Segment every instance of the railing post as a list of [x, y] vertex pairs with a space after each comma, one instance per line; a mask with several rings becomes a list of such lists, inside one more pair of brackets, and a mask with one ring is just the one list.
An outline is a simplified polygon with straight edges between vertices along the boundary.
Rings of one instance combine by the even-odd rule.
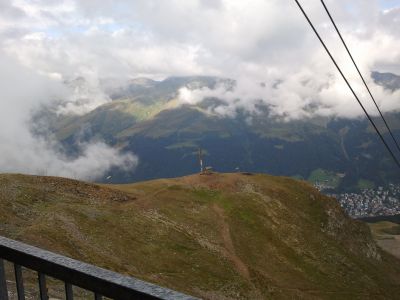
[[49, 300], [48, 295], [46, 283], [46, 279], [44, 274], [39, 272], [38, 273], [39, 288], [40, 294], [40, 300]]
[[0, 300], [8, 300], [8, 295], [6, 277], [5, 273], [4, 260], [2, 259], [0, 259]]
[[94, 298], [96, 300], [102, 300], [102, 295], [101, 295], [97, 293], [95, 293]]
[[4, 264], [6, 261], [14, 264], [14, 268], [18, 297], [13, 295], [13, 299], [23, 300], [24, 294], [23, 272], [25, 268], [37, 272], [39, 289], [40, 295], [35, 295], [36, 299], [45, 300], [49, 300], [46, 282], [48, 276], [60, 280], [65, 283], [65, 295], [67, 300], [73, 300], [73, 287], [77, 286], [91, 293], [91, 297], [97, 300], [108, 298], [121, 300], [136, 299], [167, 299], [192, 300], [197, 299], [187, 295], [134, 278], [126, 276], [51, 252], [44, 250], [13, 240], [0, 236], [0, 300], [9, 300], [8, 294], [5, 268]]
[[65, 290], [66, 296], [66, 300], [73, 300], [73, 289], [71, 284], [67, 283], [65, 283]]
[[15, 275], [16, 283], [17, 290], [18, 300], [25, 300], [25, 296], [23, 280], [22, 273], [22, 269], [20, 265], [14, 263], [14, 271]]

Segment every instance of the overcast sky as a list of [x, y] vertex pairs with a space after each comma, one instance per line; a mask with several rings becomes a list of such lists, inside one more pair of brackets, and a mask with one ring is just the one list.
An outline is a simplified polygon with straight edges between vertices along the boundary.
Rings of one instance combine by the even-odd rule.
[[[284, 96], [277, 95], [278, 99], [268, 100], [275, 105], [287, 98], [295, 98], [305, 92], [300, 101], [321, 101], [329, 108], [338, 97], [342, 100], [335, 109], [320, 113], [354, 116], [361, 112], [355, 104], [348, 110], [349, 93], [300, 12], [294, 0], [136, 0], [132, 1], [114, 0], [92, 1], [18, 0], [10, 1], [0, 0], [0, 49], [10, 57], [39, 73], [55, 79], [69, 79], [84, 75], [95, 88], [100, 77], [132, 78], [141, 76], [160, 79], [173, 75], [213, 75], [248, 80], [255, 83], [266, 82], [272, 84], [278, 80], [286, 81]], [[364, 74], [368, 77], [371, 70], [388, 71], [400, 74], [400, 0], [326, 0], [327, 4], [343, 32]], [[303, 5], [350, 77], [355, 79], [354, 73], [321, 5], [320, 0], [302, 0]], [[277, 110], [278, 114], [290, 110], [302, 114], [291, 100]], [[391, 99], [382, 104], [384, 110], [396, 109]], [[250, 99], [253, 88], [247, 85], [240, 88]], [[309, 82], [305, 90], [296, 86], [298, 81]], [[105, 102], [98, 93], [93, 100], [96, 104]], [[254, 94], [265, 99], [272, 91], [266, 90], [263, 95]], [[377, 94], [383, 98], [382, 91], [377, 90]], [[330, 88], [320, 88], [328, 83]], [[294, 92], [290, 97], [288, 89]], [[355, 87], [360, 83], [356, 80]]]
[[[275, 68], [284, 68], [290, 70], [311, 62], [320, 48], [293, 0], [254, 0], [249, 2], [237, 0], [139, 0], [130, 1], [114, 0], [92, 1], [18, 0], [10, 1], [0, 0], [0, 33], [2, 49], [25, 65], [50, 76], [60, 77], [84, 75], [121, 76], [144, 76], [160, 78], [172, 75], [208, 74], [234, 77], [245, 72], [271, 72]], [[392, 40], [394, 44], [399, 36], [400, 0], [326, 0], [357, 56], [366, 67], [381, 68], [399, 72], [399, 53], [360, 55], [366, 49], [359, 44], [369, 42], [376, 47], [376, 42]], [[329, 33], [330, 27], [319, 0], [303, 0], [302, 2], [312, 18], [323, 32]], [[382, 47], [381, 52], [389, 49]]]
[[[109, 100], [99, 85], [99, 78], [110, 77], [120, 79], [144, 77], [159, 79], [174, 75], [212, 75], [236, 79], [238, 83], [236, 91], [182, 90], [180, 99], [184, 102], [194, 103], [202, 100], [204, 96], [218, 96], [227, 103], [215, 110], [222, 115], [233, 117], [238, 106], [253, 111], [260, 100], [272, 107], [272, 113], [284, 119], [304, 118], [316, 115], [350, 117], [360, 117], [361, 112], [293, 0], [131, 0], [74, 1], [66, 0], [0, 0], [0, 62], [8, 67], [0, 69], [0, 77], [8, 79], [0, 82], [0, 119], [18, 132], [32, 138], [31, 144], [37, 143], [29, 130], [30, 111], [41, 103], [49, 103], [54, 99], [80, 99], [61, 90], [61, 81], [84, 76], [90, 84], [91, 103], [81, 109], [87, 111]], [[369, 74], [374, 70], [400, 73], [400, 0], [325, 0], [370, 84], [383, 110], [392, 111], [400, 108], [399, 93], [391, 94], [372, 83]], [[368, 107], [372, 108], [324, 12], [319, 0], [302, 0], [303, 5], [341, 64]], [[42, 146], [53, 153], [53, 157], [63, 164], [72, 163], [61, 156], [47, 139]], [[0, 136], [10, 139], [10, 150], [21, 146], [13, 140], [9, 132], [0, 129]], [[118, 151], [101, 144], [94, 144], [107, 150], [107, 155], [118, 156]], [[0, 159], [0, 170], [14, 170], [6, 163], [11, 159]], [[97, 166], [97, 174], [105, 171], [110, 166]], [[134, 166], [137, 158], [128, 158]], [[89, 151], [93, 145], [83, 145]], [[127, 162], [125, 157], [118, 162]], [[266, 87], [259, 87], [262, 81]]]

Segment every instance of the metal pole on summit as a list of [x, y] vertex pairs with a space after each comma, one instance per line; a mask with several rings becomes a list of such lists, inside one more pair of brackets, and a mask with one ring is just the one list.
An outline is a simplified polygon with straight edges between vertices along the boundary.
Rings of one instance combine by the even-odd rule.
[[202, 149], [200, 148], [198, 149], [198, 153], [200, 168], [200, 173], [202, 174], [204, 171], [203, 162], [202, 153]]

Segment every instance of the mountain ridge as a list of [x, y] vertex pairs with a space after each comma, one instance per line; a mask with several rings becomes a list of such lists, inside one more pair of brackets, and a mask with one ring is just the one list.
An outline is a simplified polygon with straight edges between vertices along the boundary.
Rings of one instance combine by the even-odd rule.
[[[397, 169], [368, 122], [363, 119], [334, 119], [321, 117], [287, 122], [280, 122], [269, 117], [267, 108], [261, 109], [260, 114], [250, 116], [244, 111], [238, 111], [235, 118], [223, 117], [210, 113], [209, 107], [219, 99], [209, 98], [196, 105], [182, 104], [178, 98], [179, 87], [205, 87], [212, 88], [220, 80], [227, 85], [235, 83], [227, 79], [222, 79], [206, 77], [173, 77], [159, 82], [141, 78], [124, 89], [116, 91], [121, 94], [111, 102], [101, 106], [83, 116], [46, 116], [50, 121], [50, 129], [71, 155], [75, 154], [77, 143], [99, 139], [124, 151], [135, 153], [139, 158], [139, 164], [136, 171], [123, 172], [113, 169], [98, 180], [105, 180], [108, 176], [114, 183], [146, 180], [161, 177], [177, 177], [197, 171], [197, 148], [203, 148], [208, 154], [205, 158], [211, 166], [223, 172], [230, 172], [237, 169], [310, 179], [317, 170], [327, 173], [346, 175], [333, 180], [338, 183], [334, 188], [336, 192], [360, 190], [366, 181], [379, 185], [400, 182]], [[395, 135], [400, 133], [400, 124], [397, 112], [386, 115]], [[375, 79], [384, 85], [386, 76], [379, 73], [372, 73]], [[389, 135], [378, 121], [378, 126], [389, 139]], [[158, 158], [169, 166], [164, 169]], [[230, 152], [222, 151], [231, 148]]]
[[[303, 299], [392, 298], [400, 292], [400, 262], [377, 247], [367, 226], [346, 216], [335, 200], [322, 195], [307, 183], [283, 177], [247, 173], [217, 174], [208, 175], [192, 175], [181, 178], [164, 179], [125, 185], [97, 185], [64, 178], [17, 175], [0, 175], [1, 194], [0, 199], [2, 223], [0, 227], [0, 234], [18, 240], [94, 264], [207, 299], [259, 299], [264, 298], [285, 299], [292, 297]], [[49, 294], [63, 293], [61, 287]]]

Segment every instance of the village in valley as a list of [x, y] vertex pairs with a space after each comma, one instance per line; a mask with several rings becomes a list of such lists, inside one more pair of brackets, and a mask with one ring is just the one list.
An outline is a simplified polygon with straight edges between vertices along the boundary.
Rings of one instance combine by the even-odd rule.
[[342, 207], [343, 207], [349, 216], [356, 218], [364, 217], [396, 215], [400, 213], [400, 184], [389, 184], [388, 187], [384, 187], [380, 186], [374, 189], [365, 189], [358, 193], [352, 193], [330, 194], [328, 195], [337, 199]]
[[329, 196], [336, 198], [348, 215], [354, 218], [400, 215], [400, 184], [395, 184], [391, 183], [386, 186], [381, 186], [375, 187], [367, 181], [359, 181], [359, 192], [349, 192], [339, 193], [331, 192], [338, 187], [340, 180], [346, 175], [343, 173], [336, 173], [318, 169], [313, 172], [307, 180], [313, 184], [313, 186], [321, 192]]

